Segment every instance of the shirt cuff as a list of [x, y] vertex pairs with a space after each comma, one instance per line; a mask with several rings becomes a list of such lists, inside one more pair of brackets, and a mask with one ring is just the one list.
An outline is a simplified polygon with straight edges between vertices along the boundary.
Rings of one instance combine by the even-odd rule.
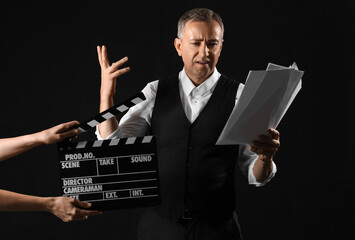
[[261, 187], [263, 186], [271, 180], [275, 175], [277, 171], [277, 169], [276, 165], [272, 160], [273, 167], [272, 171], [268, 177], [268, 178], [263, 181], [264, 182], [259, 182], [256, 178], [253, 172], [253, 170], [255, 163], [257, 159], [256, 157], [250, 165], [248, 171], [248, 180], [250, 185], [255, 185], [257, 187]]

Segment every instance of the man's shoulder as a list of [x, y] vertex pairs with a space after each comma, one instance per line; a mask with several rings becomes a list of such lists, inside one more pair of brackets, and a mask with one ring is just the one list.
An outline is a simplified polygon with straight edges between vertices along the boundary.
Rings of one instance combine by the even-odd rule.
[[175, 74], [166, 75], [168, 76], [163, 76], [162, 78], [148, 82], [144, 89], [141, 91], [149, 91], [155, 93], [157, 92], [159, 86], [166, 83], [167, 82], [175, 82], [173, 81], [178, 80], [179, 76], [180, 73], [173, 73]]
[[160, 87], [158, 88], [163, 88], [165, 86], [169, 86], [177, 84], [179, 81], [180, 76], [179, 74], [181, 73], [176, 73], [168, 75], [167, 75], [158, 80], [156, 84], [158, 84], [156, 85]]
[[240, 82], [239, 81], [235, 79], [230, 77], [223, 74], [221, 74], [220, 79], [222, 81], [229, 84], [236, 85], [238, 85], [242, 83]]
[[177, 72], [169, 74], [159, 80], [161, 80], [161, 82], [166, 81], [174, 81], [179, 79], [181, 74], [181, 72]]
[[226, 86], [227, 84], [227, 89], [230, 91], [236, 91], [236, 99], [240, 99], [239, 98], [244, 88], [244, 84], [241, 82], [233, 78], [227, 76], [223, 74], [222, 73], [220, 79], [224, 79], [221, 81], [224, 82]]
[[155, 80], [153, 81], [152, 81], [148, 83], [147, 84], [143, 89], [142, 92], [143, 92], [145, 96], [150, 95], [154, 96], [154, 94], [155, 96], [158, 88], [159, 82], [159, 80]]

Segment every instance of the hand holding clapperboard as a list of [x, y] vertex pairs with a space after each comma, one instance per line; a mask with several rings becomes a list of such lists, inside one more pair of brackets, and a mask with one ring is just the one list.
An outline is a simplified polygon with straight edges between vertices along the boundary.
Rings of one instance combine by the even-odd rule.
[[[158, 163], [156, 151], [156, 141], [154, 136], [146, 136], [142, 137], [138, 137], [104, 140], [74, 142], [70, 141], [64, 141], [57, 144], [58, 148], [60, 167], [60, 176], [63, 195], [92, 203], [92, 209], [105, 210], [111, 209], [128, 208], [156, 205], [160, 203], [159, 175], [158, 170]], [[124, 114], [131, 107], [145, 100], [144, 94], [142, 92], [115, 106], [76, 126], [80, 134], [104, 121], [113, 117], [119, 114]]]

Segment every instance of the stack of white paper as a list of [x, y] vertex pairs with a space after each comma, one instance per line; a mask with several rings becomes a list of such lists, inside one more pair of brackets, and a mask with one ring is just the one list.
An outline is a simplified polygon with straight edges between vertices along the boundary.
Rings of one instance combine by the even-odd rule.
[[267, 70], [261, 71], [250, 71], [245, 84], [244, 89], [225, 126], [216, 144], [218, 145], [239, 144], [252, 144], [253, 140], [257, 140], [261, 134], [266, 134], [269, 128], [276, 128], [292, 102], [301, 88], [301, 78], [304, 72], [298, 70], [295, 63], [289, 68], [269, 63]]

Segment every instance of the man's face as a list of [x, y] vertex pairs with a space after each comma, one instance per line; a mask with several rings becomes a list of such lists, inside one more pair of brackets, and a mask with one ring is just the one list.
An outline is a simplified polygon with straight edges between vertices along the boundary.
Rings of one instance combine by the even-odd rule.
[[209, 22], [196, 22], [188, 21], [185, 25], [184, 31], [182, 39], [176, 38], [174, 44], [179, 56], [181, 56], [184, 63], [185, 70], [189, 78], [197, 85], [203, 83], [212, 74], [217, 63], [222, 49], [222, 31], [220, 25], [215, 21], [213, 20]]

